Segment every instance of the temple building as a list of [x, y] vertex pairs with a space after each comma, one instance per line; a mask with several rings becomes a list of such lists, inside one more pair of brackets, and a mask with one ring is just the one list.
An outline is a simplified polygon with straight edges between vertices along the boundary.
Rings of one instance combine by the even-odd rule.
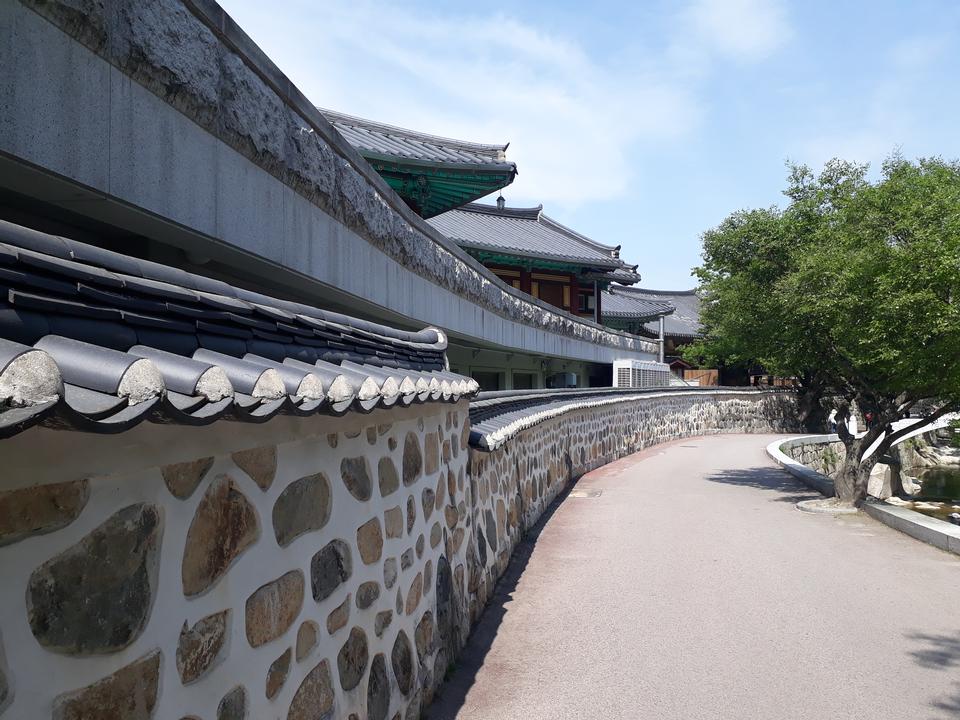
[[675, 291], [647, 289], [613, 285], [603, 297], [603, 325], [644, 337], [662, 339], [663, 355], [662, 360], [669, 364], [673, 373], [686, 379], [694, 368], [681, 357], [680, 348], [700, 336], [700, 300], [695, 290]]
[[483, 144], [440, 137], [348, 115], [320, 108], [320, 112], [415, 212], [423, 218], [429, 218], [487, 195], [512, 183], [517, 173], [516, 164], [506, 160], [505, 153], [509, 144]]
[[460, 246], [506, 283], [547, 303], [575, 315], [600, 322], [602, 309], [602, 291], [612, 283], [630, 284], [640, 281], [636, 266], [625, 263], [619, 256], [619, 246], [610, 246], [595, 241], [559, 223], [543, 213], [542, 205], [531, 208], [507, 208], [501, 196], [495, 206], [473, 203], [449, 211], [431, 219], [430, 224]]

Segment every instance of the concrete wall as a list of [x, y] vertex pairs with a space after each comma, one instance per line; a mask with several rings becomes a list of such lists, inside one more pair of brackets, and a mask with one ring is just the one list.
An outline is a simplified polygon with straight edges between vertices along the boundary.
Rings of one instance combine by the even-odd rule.
[[108, 2], [9, 0], [0, 9], [0, 109], [0, 186], [186, 251], [189, 257], [233, 272], [251, 283], [286, 289], [300, 297], [405, 326], [431, 324], [447, 329], [451, 338], [531, 354], [609, 363], [617, 357], [651, 357], [657, 349], [650, 343], [571, 316], [510, 288], [415, 215], [215, 3], [204, 0], [112, 0]]

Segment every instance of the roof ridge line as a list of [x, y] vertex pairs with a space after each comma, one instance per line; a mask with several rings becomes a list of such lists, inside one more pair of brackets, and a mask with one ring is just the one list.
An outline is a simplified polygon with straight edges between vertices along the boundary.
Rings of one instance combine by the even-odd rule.
[[364, 127], [377, 129], [381, 131], [394, 131], [408, 136], [453, 146], [459, 149], [474, 150], [497, 151], [503, 153], [508, 149], [510, 142], [504, 144], [494, 143], [477, 143], [424, 132], [348, 114], [316, 106], [317, 110], [332, 123], [334, 122], [355, 123]]

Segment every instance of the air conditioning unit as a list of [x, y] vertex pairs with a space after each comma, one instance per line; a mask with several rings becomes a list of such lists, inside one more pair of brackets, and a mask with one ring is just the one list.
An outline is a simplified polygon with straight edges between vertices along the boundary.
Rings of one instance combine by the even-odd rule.
[[626, 360], [614, 360], [613, 386], [617, 388], [637, 388], [666, 387], [670, 385], [671, 374], [669, 365], [659, 362], [628, 359]]

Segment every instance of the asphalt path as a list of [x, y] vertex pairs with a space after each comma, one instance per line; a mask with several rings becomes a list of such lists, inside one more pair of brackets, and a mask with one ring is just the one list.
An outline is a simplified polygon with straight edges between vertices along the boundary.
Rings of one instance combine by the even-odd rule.
[[836, 517], [799, 513], [794, 503], [816, 496], [770, 462], [763, 449], [776, 436], [726, 435], [681, 440], [652, 448], [585, 475], [554, 505], [518, 549], [456, 667], [427, 712], [429, 720], [703, 719], [960, 718], [960, 558], [922, 544], [862, 515]]

